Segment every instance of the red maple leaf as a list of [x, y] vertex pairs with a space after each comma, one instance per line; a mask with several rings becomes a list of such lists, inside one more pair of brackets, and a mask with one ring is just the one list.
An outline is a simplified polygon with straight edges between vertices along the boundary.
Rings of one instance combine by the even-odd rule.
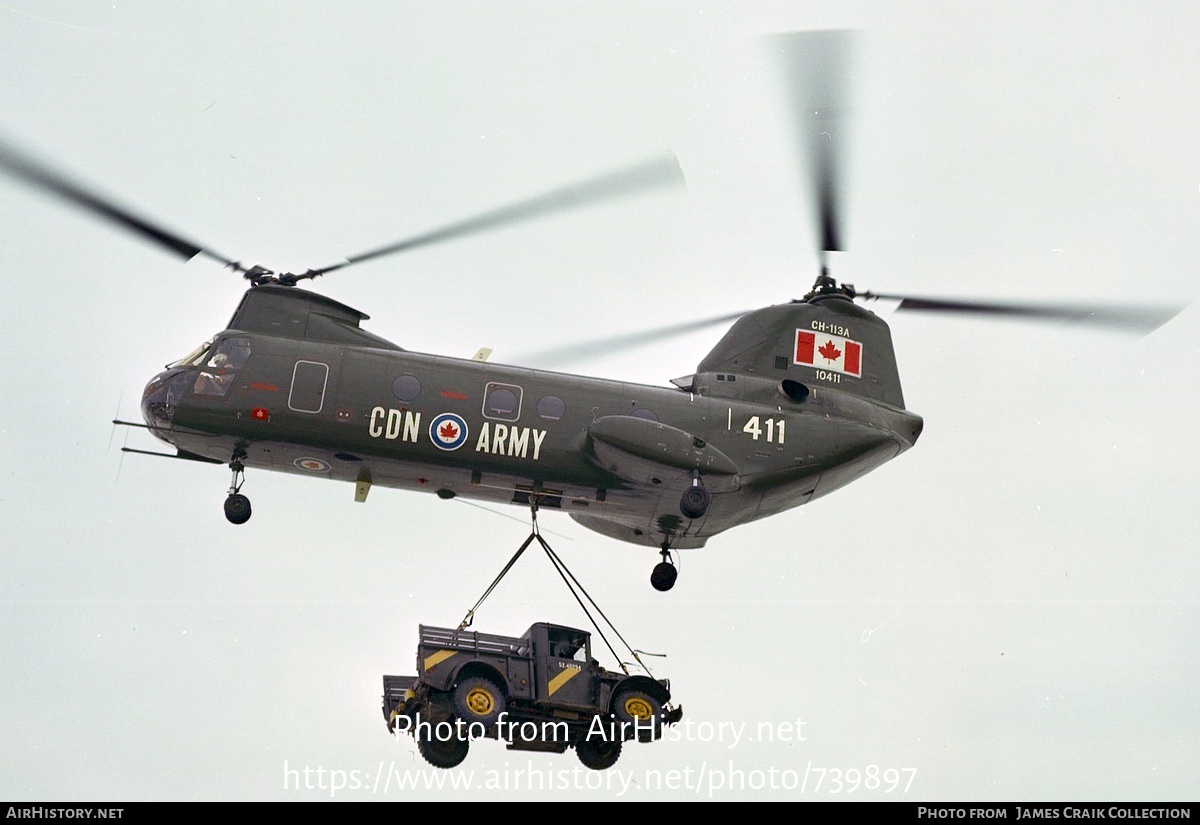
[[447, 422], [439, 427], [439, 436], [444, 439], [451, 440], [457, 437], [458, 433], [458, 427], [452, 422]]
[[832, 361], [837, 360], [841, 355], [841, 353], [830, 340], [821, 346], [818, 350], [825, 359]]

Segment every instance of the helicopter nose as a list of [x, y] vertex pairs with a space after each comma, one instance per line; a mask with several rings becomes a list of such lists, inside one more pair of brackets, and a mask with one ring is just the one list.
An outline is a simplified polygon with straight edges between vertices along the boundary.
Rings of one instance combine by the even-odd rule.
[[173, 418], [175, 405], [188, 378], [186, 369], [171, 369], [158, 374], [147, 384], [144, 390], [141, 405], [143, 418], [152, 431], [158, 436], [160, 430], [170, 430]]

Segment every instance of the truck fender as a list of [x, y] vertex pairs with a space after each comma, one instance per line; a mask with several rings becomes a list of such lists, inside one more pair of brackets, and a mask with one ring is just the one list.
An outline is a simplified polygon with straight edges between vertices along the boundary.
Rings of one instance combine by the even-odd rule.
[[632, 688], [643, 691], [665, 706], [670, 700], [670, 692], [661, 683], [643, 675], [634, 675], [626, 678], [615, 685], [612, 691], [612, 698], [615, 699], [623, 690]]
[[494, 667], [486, 663], [478, 661], [468, 661], [456, 670], [450, 682], [451, 689], [465, 678], [479, 676], [487, 678], [495, 683], [502, 691], [506, 699], [508, 695], [508, 686], [507, 679]]

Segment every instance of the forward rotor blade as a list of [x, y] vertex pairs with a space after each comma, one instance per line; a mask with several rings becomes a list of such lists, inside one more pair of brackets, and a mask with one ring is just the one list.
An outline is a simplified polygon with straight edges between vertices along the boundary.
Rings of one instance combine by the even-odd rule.
[[346, 258], [344, 262], [316, 270], [310, 270], [300, 277], [316, 277], [352, 264], [516, 223], [617, 197], [666, 186], [681, 186], [685, 181], [675, 156], [667, 156], [572, 185], [567, 186], [474, 216], [386, 246]]
[[585, 341], [558, 347], [527, 353], [516, 360], [522, 361], [559, 364], [572, 363], [654, 343], [724, 323], [729, 323], [745, 315], [749, 310], [662, 327]]
[[1154, 306], [1138, 305], [1116, 306], [1047, 303], [1005, 303], [879, 294], [868, 292], [859, 297], [900, 301], [897, 310], [951, 313], [1067, 323], [1080, 323], [1134, 333], [1148, 334], [1182, 311], [1183, 306]]
[[11, 175], [37, 188], [54, 194], [92, 213], [119, 225], [186, 259], [202, 254], [236, 269], [242, 269], [235, 262], [178, 235], [89, 190], [0, 140], [0, 167]]
[[782, 69], [799, 149], [813, 189], [813, 204], [817, 225], [816, 229], [822, 252], [840, 251], [844, 249], [842, 234], [842, 211], [843, 157], [848, 148], [848, 126], [847, 81], [853, 46], [853, 33], [844, 31], [821, 31], [787, 34], [771, 38], [771, 44], [776, 53]]

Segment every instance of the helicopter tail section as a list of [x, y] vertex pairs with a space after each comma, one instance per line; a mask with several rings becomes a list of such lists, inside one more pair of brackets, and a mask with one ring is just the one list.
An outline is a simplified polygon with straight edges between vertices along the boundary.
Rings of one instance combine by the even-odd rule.
[[807, 394], [809, 388], [832, 385], [843, 391], [902, 409], [904, 402], [889, 327], [878, 316], [840, 295], [833, 294], [758, 310], [741, 317], [699, 365], [698, 373], [749, 375], [781, 381], [786, 394]]

